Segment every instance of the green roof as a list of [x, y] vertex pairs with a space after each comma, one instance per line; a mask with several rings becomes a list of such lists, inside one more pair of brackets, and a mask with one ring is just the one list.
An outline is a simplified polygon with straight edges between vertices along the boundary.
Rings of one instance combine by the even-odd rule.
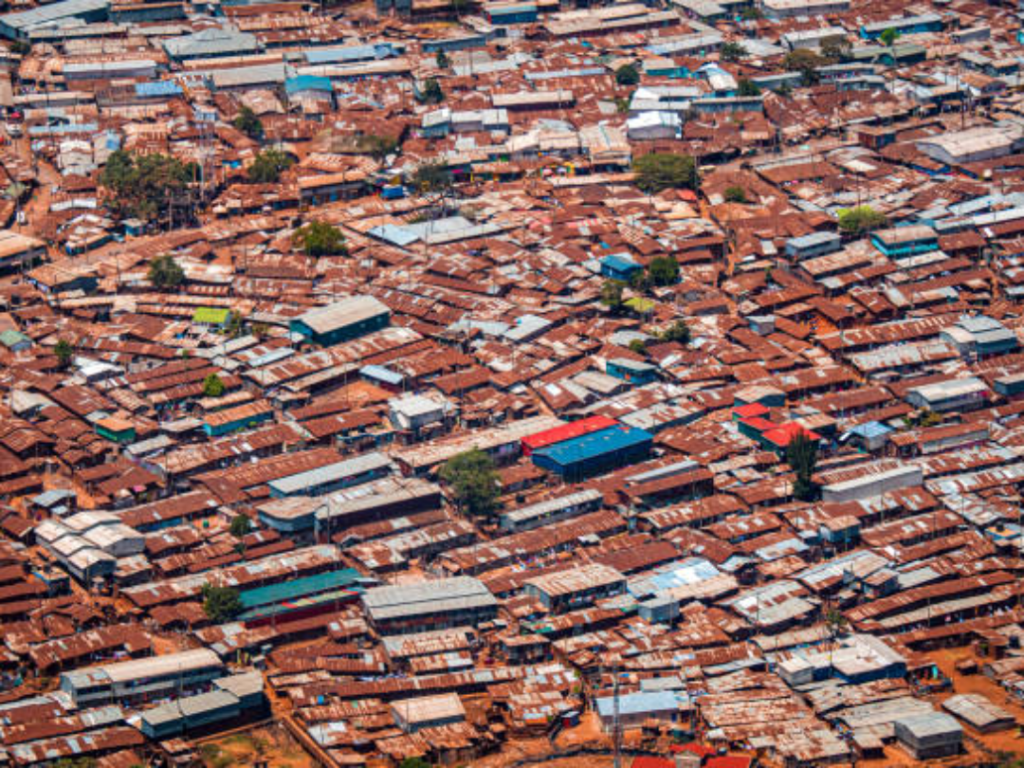
[[16, 330], [8, 329], [0, 333], [0, 341], [4, 346], [11, 347], [26, 342], [26, 341], [31, 342], [30, 338]]
[[352, 567], [339, 570], [327, 572], [244, 591], [239, 596], [244, 608], [249, 609], [302, 598], [314, 594], [355, 584], [362, 578], [361, 574]]
[[194, 323], [213, 324], [218, 325], [226, 323], [230, 314], [230, 310], [226, 309], [207, 307], [200, 307], [195, 310], [192, 320]]
[[638, 312], [644, 313], [652, 310], [655, 306], [655, 302], [651, 300], [637, 296], [629, 299], [624, 302], [625, 306]]

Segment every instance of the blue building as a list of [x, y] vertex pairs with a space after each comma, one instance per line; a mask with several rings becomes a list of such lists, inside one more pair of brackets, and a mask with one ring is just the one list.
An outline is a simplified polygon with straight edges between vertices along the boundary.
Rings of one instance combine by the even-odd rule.
[[537, 21], [538, 15], [537, 5], [531, 3], [519, 3], [521, 4], [499, 5], [489, 6], [487, 10], [489, 20], [492, 24], [501, 25], [532, 23]]
[[645, 430], [620, 425], [535, 450], [532, 454], [532, 460], [537, 466], [554, 472], [569, 481], [574, 481], [623, 467], [647, 458], [652, 446], [653, 436]]
[[627, 282], [633, 274], [643, 269], [642, 265], [637, 263], [626, 253], [607, 255], [601, 259], [601, 276], [612, 279]]
[[323, 346], [329, 346], [379, 330], [388, 326], [390, 319], [390, 311], [387, 306], [371, 296], [353, 296], [330, 305], [311, 310], [289, 322], [289, 331], [309, 342]]
[[658, 368], [651, 364], [626, 358], [617, 358], [608, 361], [606, 365], [606, 373], [612, 376], [637, 385], [647, 384], [657, 379]]
[[888, 257], [903, 257], [938, 250], [938, 235], [932, 228], [926, 225], [913, 225], [877, 231], [871, 234], [871, 242], [879, 251]]
[[295, 77], [288, 78], [285, 82], [285, 90], [289, 101], [305, 98], [309, 98], [321, 101], [328, 101], [333, 103], [333, 85], [330, 78], [311, 75], [300, 75]]
[[901, 35], [924, 33], [934, 33], [941, 32], [944, 27], [942, 16], [934, 13], [924, 14], [877, 22], [861, 26], [860, 35], [865, 40], [878, 40], [887, 29], [893, 29]]

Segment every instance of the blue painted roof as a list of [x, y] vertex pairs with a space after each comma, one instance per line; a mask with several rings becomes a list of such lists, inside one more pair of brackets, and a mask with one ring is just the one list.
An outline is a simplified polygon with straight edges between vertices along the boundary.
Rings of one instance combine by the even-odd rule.
[[618, 271], [627, 271], [641, 269], [641, 265], [621, 254], [612, 254], [603, 257], [601, 260], [602, 265], [606, 265]]
[[290, 78], [285, 81], [285, 89], [288, 94], [309, 90], [332, 92], [333, 86], [330, 78], [310, 75], [301, 75]]
[[372, 364], [363, 367], [360, 371], [361, 374], [375, 378], [381, 381], [395, 385], [401, 384], [404, 378], [401, 374], [397, 372], [380, 365]]
[[624, 425], [618, 425], [542, 448], [533, 452], [533, 456], [544, 456], [561, 465], [568, 465], [588, 459], [653, 441], [653, 436], [645, 430]]
[[[626, 716], [660, 712], [679, 709], [680, 705], [688, 703], [688, 697], [684, 694], [678, 694], [672, 691], [654, 691], [627, 694], [619, 696], [619, 714]], [[609, 717], [613, 715], [614, 709], [614, 696], [608, 696], [595, 699], [600, 717]]]
[[177, 82], [170, 80], [162, 80], [158, 81], [139, 82], [134, 85], [136, 95], [143, 97], [176, 96], [182, 94], [183, 90]]

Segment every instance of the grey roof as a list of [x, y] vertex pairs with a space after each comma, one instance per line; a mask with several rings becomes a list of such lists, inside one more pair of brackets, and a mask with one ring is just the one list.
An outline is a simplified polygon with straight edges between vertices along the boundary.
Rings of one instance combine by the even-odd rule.
[[240, 699], [232, 693], [222, 690], [214, 690], [209, 692], [183, 698], [162, 704], [154, 708], [141, 713], [142, 720], [155, 727], [170, 722], [174, 722], [192, 716], [237, 706]]
[[37, 7], [33, 9], [4, 15], [0, 18], [0, 22], [12, 29], [23, 30], [71, 17], [90, 14], [105, 9], [109, 9], [110, 0], [63, 0], [63, 1]]
[[487, 588], [477, 579], [466, 576], [429, 581], [413, 584], [376, 587], [367, 591], [362, 598], [364, 606], [372, 619], [377, 621], [431, 613], [438, 613], [475, 607], [497, 606], [497, 601]]
[[167, 39], [164, 43], [164, 48], [169, 55], [176, 58], [200, 57], [257, 51], [258, 47], [255, 35], [241, 32], [231, 27], [205, 29], [190, 35]]
[[326, 466], [288, 476], [272, 481], [268, 484], [272, 490], [287, 495], [296, 493], [312, 488], [377, 470], [391, 467], [391, 460], [380, 452], [371, 452], [354, 458], [330, 464]]
[[378, 300], [371, 296], [352, 296], [335, 303], [308, 311], [297, 319], [318, 334], [325, 334], [365, 320], [389, 312], [388, 307]]

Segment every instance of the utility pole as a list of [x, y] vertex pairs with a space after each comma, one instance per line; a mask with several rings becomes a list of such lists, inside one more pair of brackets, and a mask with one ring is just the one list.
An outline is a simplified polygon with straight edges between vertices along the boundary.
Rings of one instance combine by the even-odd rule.
[[621, 768], [621, 734], [620, 711], [619, 680], [619, 670], [617, 666], [613, 670], [613, 751], [614, 755], [613, 762], [613, 768]]

